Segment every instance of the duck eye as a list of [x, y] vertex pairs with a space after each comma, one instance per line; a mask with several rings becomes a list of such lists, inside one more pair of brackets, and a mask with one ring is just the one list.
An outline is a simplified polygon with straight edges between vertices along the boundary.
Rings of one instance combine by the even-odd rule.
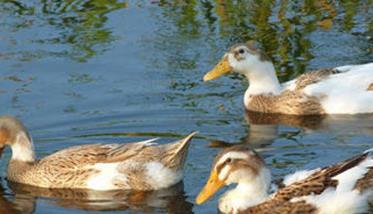
[[231, 163], [232, 161], [232, 159], [231, 158], [227, 158], [226, 161], [226, 163]]
[[238, 53], [239, 52], [241, 54], [245, 53], [245, 50], [243, 49], [239, 49]]

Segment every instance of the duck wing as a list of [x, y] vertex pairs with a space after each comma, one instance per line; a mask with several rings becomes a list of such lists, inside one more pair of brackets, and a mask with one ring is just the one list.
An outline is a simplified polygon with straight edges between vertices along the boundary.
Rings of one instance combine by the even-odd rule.
[[[268, 200], [255, 206], [249, 208], [241, 213], [318, 213], [320, 209], [326, 211], [325, 213], [337, 213], [340, 211], [334, 207], [328, 206], [328, 203], [333, 205], [334, 202], [339, 201], [338, 195], [342, 193], [343, 200], [352, 201], [351, 205], [346, 202], [346, 206], [340, 209], [353, 209], [357, 210], [365, 208], [367, 199], [365, 192], [372, 194], [373, 182], [373, 164], [372, 155], [373, 149], [369, 151], [332, 166], [318, 170], [307, 177], [282, 188], [278, 191]], [[321, 204], [316, 200], [312, 200], [306, 197], [316, 197], [324, 193]], [[328, 199], [333, 200], [331, 203]]]
[[151, 147], [153, 141], [157, 140], [157, 138], [149, 140], [135, 143], [121, 144], [94, 144], [74, 146], [57, 152], [46, 157], [39, 161], [38, 165], [51, 165], [53, 164], [58, 166], [62, 164], [64, 165], [67, 164], [72, 167], [73, 166], [75, 167], [79, 165], [84, 166], [82, 165], [101, 163], [108, 163], [121, 162], [132, 158], [140, 154], [142, 150], [146, 148]]

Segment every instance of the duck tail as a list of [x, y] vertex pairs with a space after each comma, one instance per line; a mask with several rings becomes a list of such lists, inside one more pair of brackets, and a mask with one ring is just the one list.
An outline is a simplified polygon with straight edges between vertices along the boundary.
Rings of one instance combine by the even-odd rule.
[[164, 157], [166, 157], [164, 161], [169, 168], [178, 170], [183, 168], [185, 163], [186, 158], [187, 156], [190, 143], [191, 139], [199, 132], [193, 132], [181, 140], [180, 140], [175, 143], [173, 143], [169, 144], [169, 148], [166, 152]]

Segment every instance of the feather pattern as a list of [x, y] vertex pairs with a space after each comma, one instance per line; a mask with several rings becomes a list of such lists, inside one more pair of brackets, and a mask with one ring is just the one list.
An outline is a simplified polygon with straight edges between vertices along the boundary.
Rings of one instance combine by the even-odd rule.
[[236, 72], [246, 76], [249, 82], [249, 86], [244, 95], [244, 103], [247, 110], [257, 112], [296, 115], [348, 114], [373, 113], [373, 63], [358, 65], [351, 65], [332, 68], [321, 69], [314, 71], [306, 72], [293, 80], [280, 84], [273, 64], [261, 51], [248, 44], [237, 44], [232, 46], [217, 65], [203, 77], [205, 81], [209, 81], [229, 72]]
[[[271, 195], [268, 194], [270, 183], [257, 181], [262, 180], [266, 177], [259, 169], [260, 174], [249, 169], [253, 167], [247, 167], [242, 164], [238, 165], [238, 160], [222, 160], [223, 157], [236, 158], [240, 158], [240, 161], [247, 161], [246, 165], [253, 163], [252, 159], [259, 160], [256, 154], [251, 149], [240, 146], [234, 146], [222, 151], [215, 160], [212, 168], [216, 170], [219, 176], [225, 184], [238, 183], [236, 188], [225, 193], [219, 201], [219, 208], [221, 212], [226, 213], [357, 213], [369, 211], [369, 197], [373, 197], [373, 160], [372, 158], [373, 150], [369, 150], [361, 154], [331, 166], [306, 172], [302, 172], [302, 176], [296, 175], [297, 179], [292, 179], [292, 182], [288, 182], [286, 186], [282, 186], [276, 192]], [[341, 200], [346, 202], [338, 206], [331, 206], [328, 201], [332, 202]], [[221, 168], [228, 168], [229, 174], [224, 178], [221, 174]], [[262, 170], [266, 168], [263, 161], [260, 166]], [[263, 199], [257, 200], [262, 194], [266, 195]], [[245, 177], [235, 177], [236, 174], [245, 175]], [[251, 187], [247, 188], [249, 185], [256, 186], [256, 188]], [[258, 162], [254, 166], [258, 168]]]
[[[104, 190], [121, 189], [154, 190], [171, 186], [175, 184], [181, 180], [183, 168], [188, 150], [189, 143], [191, 139], [196, 133], [192, 133], [185, 138], [176, 142], [162, 145], [155, 145], [153, 142], [158, 139], [152, 139], [140, 142], [123, 144], [95, 144], [75, 146], [57, 152], [39, 160], [24, 161], [23, 159], [13, 158], [9, 161], [8, 170], [8, 179], [11, 181], [40, 187], [51, 188], [75, 188]], [[32, 146], [21, 146], [14, 136], [27, 132], [24, 126], [14, 126], [14, 124], [21, 124], [21, 122], [15, 118], [7, 116], [8, 117], [0, 117], [0, 136], [9, 136], [0, 140], [0, 147], [10, 145], [14, 154], [15, 147], [25, 154], [33, 154]], [[25, 144], [31, 145], [33, 142], [29, 138]]]

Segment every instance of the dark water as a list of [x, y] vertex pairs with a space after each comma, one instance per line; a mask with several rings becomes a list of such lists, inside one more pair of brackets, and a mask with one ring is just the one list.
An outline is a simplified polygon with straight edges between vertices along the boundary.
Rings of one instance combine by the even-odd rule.
[[221, 147], [234, 143], [249, 143], [258, 149], [272, 169], [275, 178], [299, 169], [311, 168], [336, 162], [371, 147], [373, 143], [373, 115], [314, 117], [282, 117], [244, 114], [242, 99], [247, 83], [241, 76], [232, 75], [207, 84], [202, 82], [202, 75], [213, 66], [231, 44], [255, 39], [272, 58], [282, 82], [308, 70], [339, 65], [365, 63], [373, 60], [373, 0], [332, 2], [326, 1], [233, 1], [229, 0], [179, 1], [127, 1], [105, 0], [78, 1], [32, 0], [23, 1], [1, 0], [0, 7], [0, 114], [11, 114], [20, 117], [25, 123], [33, 136], [38, 157], [42, 157], [55, 151], [72, 145], [101, 142], [131, 142], [160, 136], [163, 142], [175, 140], [195, 130], [200, 131], [199, 137], [193, 141], [185, 171], [184, 183], [170, 189], [149, 193], [113, 192], [97, 195], [97, 200], [89, 201], [84, 198], [89, 193], [69, 190], [49, 191], [6, 183], [6, 165], [11, 153], [8, 148], [0, 162], [0, 213], [53, 213], [115, 211], [158, 213], [215, 213], [217, 197], [202, 206], [193, 206], [193, 201], [207, 178], [212, 160]]

